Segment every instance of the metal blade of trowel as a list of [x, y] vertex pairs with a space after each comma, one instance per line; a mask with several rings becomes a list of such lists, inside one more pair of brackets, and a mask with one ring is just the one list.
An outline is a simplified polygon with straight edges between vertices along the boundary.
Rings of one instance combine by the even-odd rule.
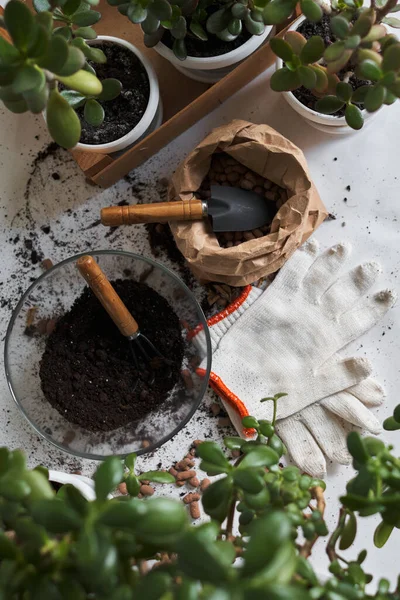
[[207, 202], [208, 208], [207, 212], [211, 218], [213, 230], [217, 232], [225, 231], [246, 231], [258, 228], [271, 222], [272, 218], [271, 203], [267, 201], [264, 197], [254, 192], [234, 187], [211, 185], [211, 197]]

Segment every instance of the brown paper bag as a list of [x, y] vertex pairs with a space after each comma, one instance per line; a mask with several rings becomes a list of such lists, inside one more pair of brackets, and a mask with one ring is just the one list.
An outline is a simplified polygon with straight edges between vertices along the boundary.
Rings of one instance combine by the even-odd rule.
[[216, 128], [197, 146], [179, 166], [172, 178], [169, 190], [169, 200], [179, 199], [188, 200], [196, 193], [209, 170], [213, 152], [225, 152], [250, 169], [286, 189], [289, 199], [279, 210], [273, 220], [270, 233], [260, 238], [251, 240], [230, 248], [221, 248], [207, 221], [170, 223], [171, 229], [178, 247], [186, 259], [195, 276], [201, 280], [226, 283], [232, 286], [243, 286], [278, 270], [292, 254], [324, 220], [328, 214], [312, 181], [302, 151], [286, 138], [267, 125], [257, 125], [241, 120], [234, 120], [229, 124]]

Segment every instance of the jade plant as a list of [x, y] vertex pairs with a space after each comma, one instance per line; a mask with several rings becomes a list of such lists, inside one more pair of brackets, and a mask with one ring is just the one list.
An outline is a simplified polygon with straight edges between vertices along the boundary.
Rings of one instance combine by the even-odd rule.
[[[220, 476], [203, 492], [202, 503], [208, 522], [193, 527], [182, 501], [164, 497], [139, 499], [140, 482], [146, 479], [168, 485], [175, 480], [169, 473], [153, 471], [140, 474], [136, 472], [135, 455], [128, 456], [124, 462], [115, 457], [106, 458], [94, 475], [96, 501], [87, 501], [73, 485], [64, 485], [56, 492], [48, 481], [48, 472], [42, 467], [27, 469], [22, 451], [0, 448], [0, 598], [5, 600], [135, 600], [203, 600], [400, 600], [400, 585], [381, 578], [371, 586], [372, 575], [365, 571], [366, 549], [351, 558], [342, 554], [353, 545], [360, 519], [377, 514], [381, 519], [374, 536], [375, 546], [382, 547], [394, 529], [400, 528], [400, 459], [392, 454], [393, 447], [376, 438], [363, 438], [356, 432], [349, 433], [348, 442], [355, 472], [342, 498], [337, 524], [329, 536], [324, 517], [325, 509], [324, 482], [302, 473], [295, 467], [279, 464], [285, 449], [275, 432], [274, 422], [245, 417], [242, 424], [258, 433], [256, 439], [248, 442], [238, 437], [224, 438], [225, 449], [241, 451], [234, 463], [218, 443], [206, 440], [197, 447], [201, 468], [211, 476]], [[308, 560], [315, 544], [321, 537], [325, 537], [330, 576], [321, 581]], [[400, 429], [400, 406], [384, 426], [391, 430]], [[129, 495], [109, 498], [109, 494], [124, 480]]]
[[167, 29], [173, 40], [173, 52], [178, 59], [183, 60], [187, 59], [187, 49], [186, 42], [187, 38], [192, 38], [206, 43], [211, 34], [226, 42], [234, 41], [241, 33], [244, 28], [252, 35], [261, 35], [265, 29], [265, 20], [263, 11], [267, 0], [176, 0], [172, 2], [168, 0], [108, 0], [109, 4], [118, 7], [119, 12], [127, 16], [131, 22], [136, 24], [140, 23], [144, 34], [144, 41], [146, 46], [153, 47], [160, 41]]
[[[316, 34], [307, 40], [297, 31], [290, 31], [282, 38], [271, 39], [271, 47], [275, 54], [282, 59], [284, 66], [276, 71], [271, 78], [271, 88], [278, 92], [295, 90], [303, 86], [310, 90], [316, 98], [315, 110], [324, 114], [334, 115], [339, 111], [343, 111], [348, 125], [357, 130], [363, 126], [363, 109], [371, 113], [377, 111], [383, 105], [390, 105], [400, 97], [400, 44], [395, 35], [389, 33], [385, 25], [400, 28], [400, 20], [390, 15], [400, 10], [397, 0], [373, 0], [370, 7], [363, 7], [363, 0], [332, 0], [328, 3], [303, 0], [301, 10], [308, 20], [314, 22], [320, 21], [324, 15], [328, 16], [333, 42], [326, 46], [322, 38]], [[272, 0], [267, 6], [272, 18], [270, 22], [278, 23], [284, 20], [296, 6], [295, 0]], [[354, 76], [364, 83], [358, 87], [351, 85], [351, 79]]]
[[[98, 21], [100, 13], [91, 9], [90, 3], [73, 0], [50, 2], [46, 0], [37, 0], [34, 4], [38, 14], [32, 14], [26, 5], [18, 0], [11, 0], [6, 6], [1, 24], [9, 35], [10, 41], [0, 36], [0, 97], [7, 109], [15, 113], [30, 111], [36, 114], [45, 111], [49, 133], [57, 143], [66, 148], [72, 148], [78, 143], [81, 133], [81, 122], [74, 109], [86, 103], [84, 114], [87, 121], [93, 125], [100, 125], [105, 115], [102, 106], [98, 103], [98, 99], [111, 99], [120, 93], [121, 83], [114, 79], [106, 80], [104, 87], [87, 61], [103, 63], [107, 60], [104, 54], [100, 49], [90, 47], [84, 39], [94, 39], [96, 32], [89, 26]], [[53, 27], [59, 20], [64, 24], [59, 27]]]

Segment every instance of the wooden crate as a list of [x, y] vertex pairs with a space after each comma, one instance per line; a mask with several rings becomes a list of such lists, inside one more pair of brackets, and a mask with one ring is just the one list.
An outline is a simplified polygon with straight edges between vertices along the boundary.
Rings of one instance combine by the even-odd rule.
[[[276, 58], [267, 42], [219, 82], [211, 85], [191, 80], [174, 68], [174, 66], [152, 49], [146, 48], [143, 43], [143, 35], [139, 26], [133, 24], [113, 7], [109, 6], [105, 0], [101, 0], [99, 9], [102, 14], [102, 18], [96, 27], [97, 34], [112, 35], [128, 40], [141, 50], [151, 61], [159, 79], [160, 91], [164, 109], [163, 122], [158, 129], [118, 156], [110, 154], [91, 153], [72, 150], [72, 154], [87, 178], [102, 187], [109, 187], [130, 171], [150, 158], [171, 141], [213, 110], [273, 64]], [[7, 33], [0, 29], [0, 35]]]

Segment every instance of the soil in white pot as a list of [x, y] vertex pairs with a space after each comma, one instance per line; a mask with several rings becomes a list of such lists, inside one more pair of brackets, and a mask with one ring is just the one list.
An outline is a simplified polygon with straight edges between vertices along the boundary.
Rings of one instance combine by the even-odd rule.
[[[203, 41], [193, 35], [188, 34], [185, 38], [185, 43], [187, 51], [187, 55], [191, 57], [204, 58], [219, 56], [226, 54], [236, 49], [249, 40], [252, 36], [245, 27], [236, 39], [229, 42], [219, 39], [216, 35], [208, 34], [208, 41]], [[174, 40], [170, 33], [167, 29], [162, 37], [162, 41], [168, 48], [172, 49]]]
[[[306, 39], [316, 35], [322, 37], [326, 48], [338, 39], [333, 34], [330, 27], [330, 16], [324, 15], [321, 21], [314, 23], [306, 20], [301, 23], [297, 29]], [[315, 104], [318, 99], [311, 91], [303, 86], [291, 92], [302, 104], [315, 111]], [[354, 90], [364, 85], [371, 85], [370, 81], [360, 79], [353, 75], [347, 80]], [[349, 70], [349, 65], [336, 74], [340, 80], [344, 79]], [[345, 106], [331, 116], [343, 117], [345, 113]], [[360, 104], [359, 108], [364, 108]]]
[[126, 48], [112, 43], [104, 42], [95, 46], [105, 53], [107, 60], [106, 64], [88, 63], [95, 69], [97, 77], [101, 80], [109, 78], [117, 78], [122, 84], [122, 90], [120, 95], [112, 101], [100, 102], [106, 114], [103, 122], [99, 127], [90, 126], [83, 118], [83, 107], [76, 110], [81, 121], [82, 129], [80, 143], [96, 145], [112, 142], [124, 136], [138, 124], [146, 111], [150, 94], [150, 85], [146, 71], [139, 58]]

